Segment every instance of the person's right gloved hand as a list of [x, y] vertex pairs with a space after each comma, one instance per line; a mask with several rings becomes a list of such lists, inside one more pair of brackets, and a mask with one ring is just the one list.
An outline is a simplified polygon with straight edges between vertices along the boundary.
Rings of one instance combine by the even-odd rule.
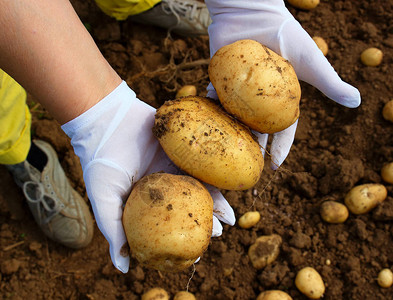
[[[154, 121], [155, 109], [138, 99], [133, 91], [123, 81], [117, 88], [94, 106], [79, 116], [63, 125], [62, 128], [71, 139], [71, 143], [81, 162], [87, 193], [91, 203], [97, 224], [99, 228], [109, 243], [112, 262], [120, 271], [126, 273], [129, 268], [129, 256], [124, 247], [127, 243], [122, 224], [123, 205], [130, 193], [133, 184], [142, 177], [151, 173], [162, 171], [169, 173], [179, 173], [179, 169], [170, 161], [152, 132]], [[220, 221], [231, 225], [235, 223], [234, 212], [219, 190], [211, 186], [206, 185], [214, 201], [213, 224], [212, 236], [219, 236], [222, 232]]]
[[[338, 75], [312, 39], [287, 9], [283, 0], [250, 0], [246, 1], [230, 0], [205, 0], [213, 22], [209, 27], [210, 55], [213, 56], [217, 50], [224, 46], [242, 39], [253, 39], [266, 46], [286, 59], [292, 64], [299, 79], [312, 85], [332, 100], [346, 107], [354, 108], [360, 105], [360, 93], [356, 88], [343, 81]], [[272, 156], [271, 168], [275, 169], [282, 164], [288, 154], [294, 139], [297, 123], [295, 123], [283, 131], [274, 134], [270, 152]], [[267, 134], [256, 133], [260, 143], [265, 149], [268, 138]], [[217, 99], [217, 95], [211, 83], [208, 88], [208, 96]]]

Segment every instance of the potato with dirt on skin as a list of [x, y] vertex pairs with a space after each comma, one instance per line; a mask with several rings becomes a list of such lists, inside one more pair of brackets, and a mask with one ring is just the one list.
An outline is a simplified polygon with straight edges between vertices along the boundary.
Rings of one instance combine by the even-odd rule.
[[156, 288], [152, 288], [146, 292], [142, 295], [141, 300], [169, 300], [169, 296], [167, 292], [163, 288], [155, 287]]
[[379, 204], [385, 200], [387, 196], [387, 190], [385, 186], [381, 184], [373, 183], [368, 184], [364, 184], [356, 186], [349, 191], [345, 197], [345, 204], [351, 213], [359, 215], [360, 214], [364, 214], [368, 212], [374, 208]]
[[280, 248], [282, 243], [282, 239], [280, 235], [276, 234], [261, 236], [257, 238], [255, 242], [250, 247], [248, 251], [248, 255], [252, 264], [254, 268], [258, 270], [263, 268], [275, 261], [278, 256], [280, 252]]
[[203, 97], [189, 96], [165, 102], [156, 112], [153, 132], [165, 152], [175, 165], [190, 175], [204, 182], [222, 189], [231, 190], [244, 190], [250, 188], [256, 184], [260, 178], [264, 165], [263, 156], [259, 145], [254, 136], [248, 128], [229, 115], [215, 102], [211, 99]]
[[269, 291], [265, 291], [259, 294], [256, 300], [292, 300], [292, 297], [286, 293], [280, 290], [267, 290]]
[[282, 57], [270, 49], [255, 40], [240, 40], [222, 47], [214, 54], [208, 68], [209, 78], [217, 93], [219, 101], [227, 111], [252, 129], [262, 133], [274, 133], [284, 130], [294, 123], [299, 118], [299, 105], [301, 94], [299, 81], [292, 65]]
[[326, 201], [321, 204], [320, 210], [320, 214], [323, 220], [329, 223], [338, 224], [338, 223], [342, 223], [346, 221], [349, 215], [348, 209], [344, 204], [334, 201]]
[[388, 183], [393, 184], [393, 162], [391, 162], [384, 165], [381, 170], [381, 176], [384, 181]]
[[288, 3], [297, 8], [305, 10], [311, 10], [318, 6], [320, 2], [320, 0], [288, 0]]
[[393, 100], [389, 100], [384, 106], [382, 112], [383, 118], [388, 121], [393, 122]]
[[204, 252], [208, 246], [212, 232], [213, 214], [213, 201], [210, 194], [202, 183], [192, 177], [183, 175], [175, 175], [164, 173], [153, 173], [142, 178], [136, 182], [126, 203], [123, 214], [123, 225], [131, 253], [138, 260], [141, 265], [161, 271], [174, 272], [184, 270], [193, 264]]
[[314, 268], [310, 267], [305, 267], [298, 272], [295, 279], [295, 284], [299, 291], [305, 295], [309, 298], [314, 299], [318, 299], [322, 297], [325, 291], [325, 285], [321, 276]]

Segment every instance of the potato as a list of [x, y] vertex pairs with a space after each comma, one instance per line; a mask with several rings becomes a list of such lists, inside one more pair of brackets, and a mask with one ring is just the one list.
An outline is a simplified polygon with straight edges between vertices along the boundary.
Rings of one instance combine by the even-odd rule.
[[208, 70], [210, 79], [224, 108], [232, 115], [254, 130], [263, 133], [274, 133], [283, 130], [293, 124], [299, 118], [299, 105], [301, 94], [300, 84], [292, 65], [282, 57], [258, 42], [253, 40], [240, 40], [217, 50], [211, 60]]
[[383, 118], [388, 121], [393, 122], [393, 100], [391, 100], [385, 104], [382, 111]]
[[383, 57], [383, 53], [380, 49], [372, 47], [367, 49], [362, 52], [360, 58], [363, 64], [367, 66], [378, 66], [382, 61]]
[[174, 297], [173, 300], [196, 300], [196, 298], [192, 293], [185, 291], [179, 291], [181, 292], [177, 292]]
[[381, 184], [371, 183], [369, 184], [364, 184], [356, 186], [349, 191], [345, 197], [345, 204], [348, 208], [353, 214], [364, 214], [368, 212], [377, 206], [377, 205], [385, 200], [387, 196], [387, 190], [385, 186]]
[[256, 239], [255, 243], [250, 246], [248, 253], [251, 262], [254, 268], [258, 270], [263, 268], [274, 261], [275, 261], [279, 254], [282, 242], [282, 237], [276, 234], [271, 234], [273, 235], [261, 236]]
[[292, 5], [293, 7], [305, 10], [311, 10], [318, 6], [320, 2], [320, 0], [288, 0], [288, 3]]
[[159, 288], [157, 287], [151, 289], [142, 295], [141, 300], [169, 300], [169, 296], [167, 292], [163, 288]]
[[322, 278], [318, 272], [314, 268], [310, 267], [305, 267], [298, 272], [295, 279], [295, 284], [299, 291], [305, 295], [309, 298], [314, 299], [318, 299], [322, 297], [325, 291], [325, 285]]
[[377, 280], [379, 285], [384, 288], [388, 288], [392, 286], [393, 284], [393, 274], [391, 270], [387, 268], [385, 269], [384, 269], [379, 272]]
[[249, 211], [244, 214], [239, 218], [238, 223], [241, 228], [247, 229], [252, 227], [259, 222], [260, 218], [261, 217], [259, 212], [257, 211]]
[[321, 204], [320, 210], [320, 214], [323, 220], [329, 223], [341, 223], [345, 222], [349, 215], [348, 209], [347, 208], [344, 204], [334, 201], [326, 201]]
[[292, 300], [292, 297], [286, 293], [280, 290], [267, 290], [269, 291], [265, 291], [259, 294], [256, 300]]
[[144, 266], [163, 271], [174, 272], [184, 270], [193, 264], [197, 258], [201, 256], [208, 246], [212, 232], [213, 201], [207, 189], [197, 180], [189, 176], [163, 173], [153, 173], [142, 178], [136, 182], [126, 203], [123, 214], [123, 225], [131, 252], [140, 263]]
[[316, 44], [318, 47], [322, 52], [324, 56], [326, 56], [328, 52], [328, 45], [325, 40], [321, 37], [317, 36], [314, 36], [313, 39]]
[[191, 96], [165, 102], [157, 111], [153, 131], [167, 155], [178, 167], [190, 175], [200, 180], [222, 189], [233, 190], [244, 190], [252, 187], [257, 183], [261, 175], [264, 164], [262, 153], [258, 143], [249, 129], [230, 116], [212, 100], [204, 97]]
[[382, 167], [381, 172], [381, 176], [384, 181], [388, 183], [393, 184], [393, 162], [386, 164]]
[[197, 90], [195, 86], [193, 85], [185, 85], [178, 90], [176, 94], [176, 98], [184, 97], [189, 96], [196, 96], [197, 92]]

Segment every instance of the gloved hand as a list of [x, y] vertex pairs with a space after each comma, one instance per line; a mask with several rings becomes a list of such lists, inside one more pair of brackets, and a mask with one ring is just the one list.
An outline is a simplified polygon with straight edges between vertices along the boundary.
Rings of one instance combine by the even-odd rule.
[[[286, 8], [283, 0], [251, 0], [247, 1], [229, 0], [205, 0], [213, 22], [209, 27], [210, 49], [211, 57], [221, 47], [242, 39], [252, 39], [258, 41], [282, 56], [292, 64], [299, 79], [313, 85], [333, 101], [350, 108], [354, 108], [360, 105], [360, 94], [357, 89], [341, 80], [333, 68], [311, 38]], [[270, 151], [272, 158], [271, 168], [275, 169], [282, 164], [288, 154], [293, 142], [297, 125], [296, 121], [292, 126], [278, 133], [274, 134]], [[256, 133], [260, 144], [265, 150], [268, 138], [266, 134]], [[211, 83], [208, 87], [208, 97], [218, 98]]]
[[[133, 91], [123, 81], [114, 91], [84, 113], [62, 126], [63, 130], [70, 138], [76, 154], [79, 158], [82, 166], [87, 193], [91, 203], [98, 227], [109, 243], [112, 262], [121, 272], [128, 273], [129, 265], [129, 255], [121, 248], [127, 243], [122, 224], [123, 206], [130, 193], [132, 184], [145, 175], [155, 172], [162, 171], [170, 173], [178, 173], [179, 171], [168, 158], [152, 133], [152, 129], [154, 122], [155, 109], [138, 99]], [[232, 225], [236, 222], [233, 210], [220, 192], [212, 186], [207, 187], [214, 201], [213, 231], [212, 236], [219, 236], [222, 232], [220, 221]]]

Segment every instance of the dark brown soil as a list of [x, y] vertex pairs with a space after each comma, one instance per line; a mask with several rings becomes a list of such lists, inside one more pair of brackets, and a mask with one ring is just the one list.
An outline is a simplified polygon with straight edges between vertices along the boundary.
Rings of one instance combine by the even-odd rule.
[[[306, 266], [314, 267], [321, 275], [326, 285], [325, 299], [393, 299], [393, 287], [385, 289], [378, 286], [376, 279], [379, 270], [393, 267], [393, 186], [385, 183], [388, 190], [388, 198], [370, 213], [359, 216], [351, 214], [345, 223], [336, 225], [328, 224], [320, 218], [319, 205], [325, 200], [343, 201], [346, 194], [353, 186], [363, 183], [383, 183], [379, 172], [384, 163], [393, 162], [393, 124], [383, 120], [381, 112], [383, 105], [393, 98], [393, 79], [391, 72], [393, 49], [393, 3], [389, 1], [331, 1], [323, 0], [315, 10], [308, 12], [289, 8], [310, 34], [321, 36], [328, 42], [330, 49], [327, 57], [343, 79], [357, 87], [362, 94], [362, 105], [357, 109], [349, 109], [335, 104], [310, 85], [302, 83], [301, 115], [295, 141], [288, 158], [281, 169], [275, 172], [266, 167], [261, 180], [254, 189], [241, 192], [223, 191], [238, 217], [250, 210], [258, 210], [262, 217], [259, 223], [251, 229], [225, 225], [223, 235], [213, 239], [207, 251], [195, 266], [195, 272], [190, 280], [193, 269], [171, 275], [143, 268], [133, 259], [129, 274], [121, 274], [111, 264], [106, 241], [96, 227], [93, 243], [84, 249], [76, 251], [65, 248], [45, 238], [35, 224], [21, 193], [5, 169], [0, 167], [0, 299], [139, 299], [142, 293], [153, 287], [163, 287], [172, 297], [176, 292], [187, 288], [200, 299], [255, 299], [260, 292], [269, 289], [282, 289], [296, 299], [306, 299], [297, 289], [294, 283], [296, 272]], [[131, 20], [119, 23], [102, 14], [92, 1], [72, 0], [76, 10], [89, 29], [106, 58], [135, 91], [140, 99], [156, 107], [175, 96], [176, 89], [185, 84], [197, 85], [199, 95], [204, 96], [208, 81], [207, 66], [209, 55], [208, 38], [184, 38], [174, 35], [168, 39], [165, 30], [133, 24]], [[34, 136], [50, 142], [57, 150], [62, 163], [76, 189], [86, 198], [80, 165], [67, 139], [57, 123], [30, 98]], [[275, 261], [260, 271], [253, 268], [247, 254], [248, 249], [258, 236], [276, 233], [282, 237], [281, 253]], [[363, 50], [371, 46], [380, 48], [384, 53], [383, 63], [376, 67], [367, 67], [361, 64], [359, 57]]]

